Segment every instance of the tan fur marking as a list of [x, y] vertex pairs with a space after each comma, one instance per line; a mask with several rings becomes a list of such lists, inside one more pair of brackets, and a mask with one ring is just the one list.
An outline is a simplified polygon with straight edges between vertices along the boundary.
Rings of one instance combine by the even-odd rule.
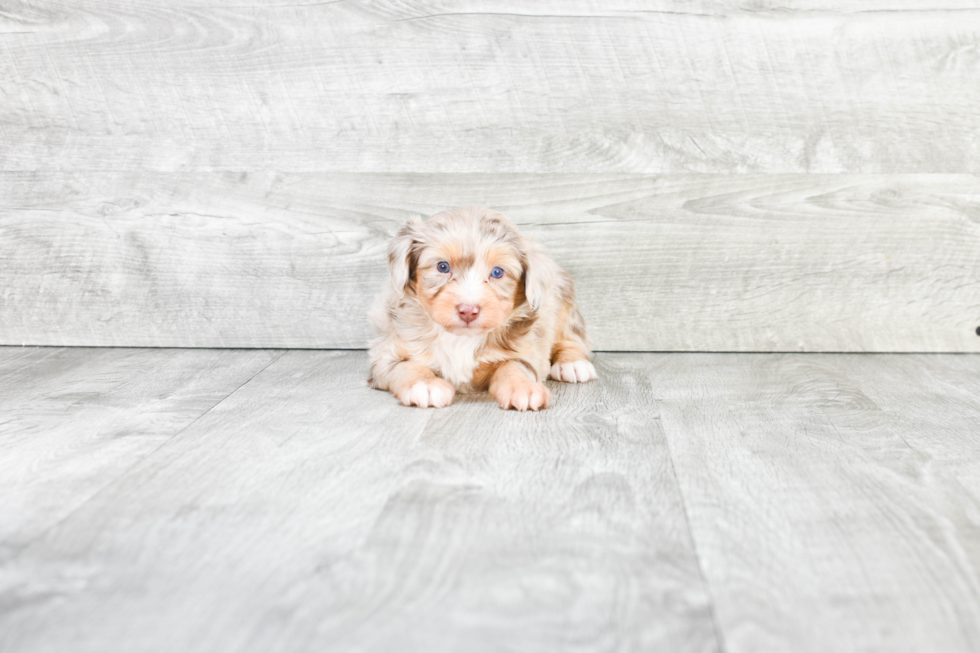
[[504, 362], [496, 362], [486, 361], [481, 363], [475, 368], [470, 386], [473, 391], [482, 392], [488, 390], [491, 377]]
[[550, 361], [552, 365], [573, 362], [580, 360], [589, 360], [589, 356], [578, 342], [564, 341], [560, 341], [554, 345], [551, 352]]

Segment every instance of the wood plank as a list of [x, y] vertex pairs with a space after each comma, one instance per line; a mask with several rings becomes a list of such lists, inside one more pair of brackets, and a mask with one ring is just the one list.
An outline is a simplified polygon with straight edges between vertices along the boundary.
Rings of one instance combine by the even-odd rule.
[[556, 387], [554, 407], [540, 414], [505, 412], [484, 396], [468, 398], [443, 411], [402, 408], [388, 393], [367, 389], [365, 352], [289, 352], [10, 562], [1, 576], [0, 649], [21, 651], [252, 650], [324, 651], [718, 650], [708, 601], [700, 577], [649, 386], [628, 359], [597, 359], [604, 383]]
[[430, 215], [447, 207], [478, 203], [502, 209], [549, 248], [573, 274], [585, 316], [598, 349], [676, 351], [980, 351], [980, 212], [980, 179], [973, 175], [426, 175], [275, 173], [0, 173], [5, 199], [0, 207], [0, 342], [11, 344], [152, 346], [363, 348], [372, 336], [365, 312], [385, 282], [385, 242], [413, 212]]
[[980, 416], [976, 356], [668, 355], [650, 358], [649, 372], [701, 561], [727, 651], [976, 651], [980, 646], [980, 454], [977, 435]]
[[363, 1], [257, 4], [187, 0], [173, 4], [136, 0], [65, 0], [11, 5], [0, 18], [1, 170], [173, 170], [270, 169], [351, 172], [659, 173], [664, 172], [980, 172], [980, 143], [977, 139], [978, 59], [974, 56], [980, 13], [975, 2], [878, 1], [855, 7], [840, 1], [783, 4], [726, 2], [691, 4], [674, 0], [599, 4], [586, 0], [537, 2], [532, 8], [515, 1]]
[[4, 497], [0, 511], [0, 565], [106, 489], [147, 456], [202, 415], [282, 353], [263, 351], [236, 352], [209, 350], [38, 349], [0, 348], [0, 496]]

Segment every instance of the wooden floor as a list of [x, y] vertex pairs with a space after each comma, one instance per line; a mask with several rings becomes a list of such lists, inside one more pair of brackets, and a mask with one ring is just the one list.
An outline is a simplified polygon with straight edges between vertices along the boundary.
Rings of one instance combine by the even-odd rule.
[[484, 396], [465, 397], [446, 410], [409, 409], [365, 385], [367, 359], [362, 351], [0, 348], [0, 651], [730, 651], [980, 651], [980, 355], [676, 354], [598, 354], [599, 382], [582, 386], [554, 385], [554, 408], [538, 414], [503, 412]]

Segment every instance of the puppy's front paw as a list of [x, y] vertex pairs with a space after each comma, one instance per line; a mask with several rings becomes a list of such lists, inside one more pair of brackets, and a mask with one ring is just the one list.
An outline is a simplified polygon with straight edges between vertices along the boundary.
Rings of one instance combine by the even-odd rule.
[[407, 406], [415, 405], [422, 408], [433, 407], [445, 407], [452, 403], [455, 393], [455, 387], [446, 380], [438, 378], [418, 381], [412, 385], [404, 388], [396, 394], [400, 402]]
[[536, 411], [542, 408], [546, 408], [550, 405], [551, 397], [551, 392], [548, 387], [538, 382], [523, 379], [501, 384], [496, 390], [494, 395], [501, 407], [505, 410], [511, 408], [521, 411], [532, 410]]
[[578, 360], [573, 362], [557, 363], [552, 366], [549, 376], [554, 380], [572, 383], [580, 383], [589, 381], [597, 378], [597, 373], [592, 363], [586, 360]]

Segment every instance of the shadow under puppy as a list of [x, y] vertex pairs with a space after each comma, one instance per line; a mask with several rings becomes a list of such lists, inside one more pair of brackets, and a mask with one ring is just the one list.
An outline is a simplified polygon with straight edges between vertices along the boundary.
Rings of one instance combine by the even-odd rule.
[[576, 307], [572, 279], [536, 242], [522, 235], [508, 217], [487, 208], [468, 207], [439, 213], [425, 222], [416, 217], [404, 225], [387, 247], [391, 286], [381, 295], [370, 317], [379, 337], [370, 344], [371, 387], [390, 391], [402, 404], [438, 408], [451, 404], [456, 392], [490, 392], [503, 409], [536, 410], [549, 406], [552, 392], [541, 382], [547, 377], [566, 382], [585, 382], [597, 377], [590, 360], [591, 346], [581, 314]]

